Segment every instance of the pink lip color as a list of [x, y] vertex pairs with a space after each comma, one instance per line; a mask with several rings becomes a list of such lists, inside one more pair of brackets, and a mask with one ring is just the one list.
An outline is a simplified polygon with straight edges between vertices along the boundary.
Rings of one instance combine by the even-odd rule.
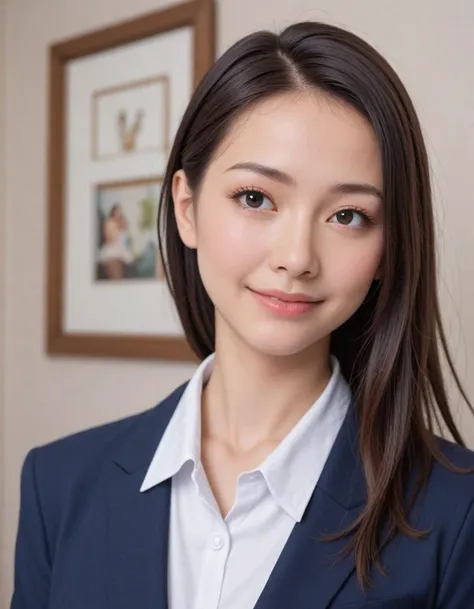
[[290, 302], [281, 300], [253, 291], [251, 292], [261, 304], [276, 315], [283, 317], [294, 317], [308, 313], [319, 303], [316, 302], [301, 302], [303, 301]]

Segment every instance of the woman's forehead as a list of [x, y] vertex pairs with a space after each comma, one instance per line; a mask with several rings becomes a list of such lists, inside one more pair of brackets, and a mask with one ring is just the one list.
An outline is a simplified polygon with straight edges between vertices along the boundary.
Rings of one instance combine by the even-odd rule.
[[230, 166], [243, 160], [258, 162], [284, 169], [298, 179], [298, 175], [309, 172], [353, 172], [355, 178], [360, 177], [380, 183], [381, 169], [378, 142], [368, 121], [353, 108], [318, 91], [286, 93], [261, 101], [238, 118], [219, 148], [214, 158], [216, 171], [225, 171]]

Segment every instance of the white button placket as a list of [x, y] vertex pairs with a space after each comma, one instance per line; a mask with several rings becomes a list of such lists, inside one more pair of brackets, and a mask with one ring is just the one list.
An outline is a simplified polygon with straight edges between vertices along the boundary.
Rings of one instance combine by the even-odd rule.
[[224, 539], [219, 535], [214, 535], [213, 539], [212, 540], [212, 546], [214, 550], [220, 550], [224, 547], [225, 543]]
[[224, 581], [225, 571], [230, 549], [230, 537], [225, 522], [221, 520], [216, 528], [209, 538], [206, 550], [203, 557], [203, 565], [200, 577], [196, 601], [194, 609], [218, 609]]

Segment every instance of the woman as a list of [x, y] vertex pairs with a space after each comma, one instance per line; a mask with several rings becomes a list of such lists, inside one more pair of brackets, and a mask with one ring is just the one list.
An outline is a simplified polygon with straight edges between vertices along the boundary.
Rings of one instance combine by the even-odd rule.
[[[441, 370], [440, 349], [466, 402], [448, 351], [437, 299], [433, 214], [426, 152], [415, 110], [400, 80], [376, 51], [352, 34], [322, 23], [299, 23], [280, 33], [258, 32], [239, 41], [219, 59], [197, 88], [177, 133], [165, 177], [159, 222], [169, 283], [188, 339], [202, 361], [194, 377], [152, 410], [30, 451], [24, 463], [13, 609], [130, 609], [262, 609], [411, 608], [466, 609], [474, 604], [474, 454], [465, 448], [449, 407]], [[456, 443], [435, 436], [435, 423], [444, 422]]]

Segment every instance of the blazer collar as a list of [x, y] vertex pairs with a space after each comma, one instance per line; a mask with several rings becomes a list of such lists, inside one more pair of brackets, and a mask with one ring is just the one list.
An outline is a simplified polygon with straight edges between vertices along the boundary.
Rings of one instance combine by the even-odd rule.
[[106, 573], [109, 605], [107, 609], [128, 609], [133, 606], [142, 609], [168, 609], [168, 539], [171, 492], [171, 479], [167, 480], [142, 494], [140, 489], [146, 470], [185, 388], [185, 383], [153, 409], [137, 417], [120, 448], [114, 457], [104, 485], [104, 526], [106, 538], [105, 558], [108, 569]]
[[131, 474], [137, 470], [149, 465], [174, 412], [188, 384], [188, 381], [180, 386], [154, 408], [137, 417], [136, 425], [120, 447], [114, 458], [115, 463], [127, 473]]
[[204, 387], [212, 372], [214, 359], [214, 354], [211, 354], [199, 365], [184, 391], [164, 432], [149, 466], [140, 490], [144, 492], [176, 474], [186, 462], [191, 461], [196, 468], [201, 462], [201, 400]]
[[[104, 487], [106, 495], [104, 517], [107, 539], [108, 589], [110, 609], [128, 609], [131, 605], [143, 609], [168, 609], [168, 539], [171, 493], [171, 479], [166, 480], [141, 494], [140, 489], [147, 468], [184, 390], [184, 384], [151, 411], [139, 417], [113, 460]], [[338, 559], [347, 542], [347, 538], [329, 542], [321, 540], [320, 535], [341, 531], [357, 517], [367, 500], [363, 472], [358, 449], [358, 421], [356, 403], [353, 400], [301, 522], [296, 524], [254, 609], [271, 609], [290, 606], [294, 609], [306, 609], [309, 600], [322, 609], [327, 609], [339, 590], [355, 569], [353, 555]]]
[[311, 602], [320, 609], [328, 609], [336, 595], [355, 570], [354, 553], [343, 553], [350, 538], [340, 538], [329, 542], [322, 537], [327, 534], [338, 533], [354, 522], [366, 504], [366, 487], [358, 447], [358, 419], [356, 405], [353, 400], [332, 450], [301, 521], [295, 525], [254, 609], [273, 609], [277, 607], [291, 607], [295, 609], [306, 609]]
[[[319, 479], [317, 487], [346, 509], [351, 509], [366, 502], [366, 489], [359, 449], [358, 435], [359, 431], [359, 423], [356, 401], [352, 400], [346, 416], [333, 448]], [[121, 446], [113, 461], [129, 474], [149, 466], [159, 443], [188, 383], [184, 383], [154, 408], [138, 418], [136, 427]]]

